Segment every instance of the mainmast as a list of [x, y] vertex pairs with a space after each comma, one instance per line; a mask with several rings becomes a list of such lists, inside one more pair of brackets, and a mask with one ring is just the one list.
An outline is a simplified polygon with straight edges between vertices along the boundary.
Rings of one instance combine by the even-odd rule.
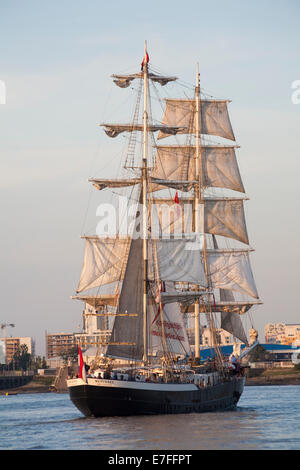
[[[205, 217], [204, 210], [205, 212], [204, 196], [203, 173], [202, 153], [201, 142], [201, 124], [200, 85], [199, 65], [197, 62], [196, 71], [195, 102], [195, 142], [196, 146], [195, 159], [195, 177], [196, 183], [194, 189], [194, 201], [195, 209], [194, 214], [195, 232], [202, 237], [203, 243], [203, 250], [205, 274], [208, 282], [207, 256], [206, 249], [206, 244], [205, 229], [204, 225]], [[200, 332], [199, 299], [196, 300], [194, 308], [194, 314], [195, 352], [195, 358], [200, 359]]]
[[143, 339], [144, 349], [143, 358], [144, 364], [147, 360], [147, 305], [147, 266], [148, 262], [147, 247], [148, 230], [147, 223], [147, 176], [148, 168], [147, 170], [148, 148], [148, 116], [147, 109], [148, 87], [148, 62], [149, 60], [147, 52], [147, 43], [145, 40], [145, 55], [142, 63], [144, 86], [143, 120], [143, 156], [142, 179], [142, 189], [143, 211], [143, 254], [144, 276], [143, 299]]
[[[195, 89], [196, 107], [196, 145], [195, 166], [196, 180], [197, 182], [194, 189], [194, 194], [195, 214], [194, 218], [195, 222], [195, 232], [199, 234], [199, 213], [198, 215], [200, 199], [202, 191], [202, 187], [201, 183], [202, 177], [202, 171], [199, 172], [199, 161], [201, 153], [200, 150], [200, 110], [199, 101], [200, 97], [199, 74], [199, 66], [197, 62], [196, 73], [196, 85]], [[195, 303], [194, 310], [194, 317], [195, 353], [195, 357], [196, 359], [200, 358], [200, 331], [199, 302], [198, 298]], [[202, 164], [201, 167], [202, 170]]]

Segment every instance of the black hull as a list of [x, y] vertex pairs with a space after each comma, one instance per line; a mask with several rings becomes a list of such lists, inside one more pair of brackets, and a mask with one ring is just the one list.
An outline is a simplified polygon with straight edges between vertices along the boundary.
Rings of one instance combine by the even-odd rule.
[[177, 391], [150, 390], [129, 388], [123, 388], [121, 384], [117, 387], [104, 386], [104, 387], [86, 384], [74, 386], [69, 386], [69, 391], [70, 397], [74, 405], [87, 417], [121, 416], [140, 415], [193, 413], [228, 410], [232, 409], [236, 406], [243, 391], [245, 381], [244, 377], [238, 378], [236, 377], [229, 381], [204, 388], [196, 388], [193, 390]]

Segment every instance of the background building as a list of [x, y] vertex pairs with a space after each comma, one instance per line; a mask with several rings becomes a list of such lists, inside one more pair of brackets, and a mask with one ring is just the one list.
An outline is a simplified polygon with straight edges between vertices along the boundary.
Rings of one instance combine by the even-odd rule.
[[266, 324], [264, 329], [265, 335], [265, 339], [266, 343], [281, 344], [290, 345], [294, 343], [300, 342], [300, 324], [271, 323]]
[[28, 349], [28, 353], [35, 356], [35, 343], [31, 337], [7, 337], [5, 338], [0, 338], [0, 360], [2, 364], [9, 364], [12, 360], [14, 355], [17, 351], [20, 346], [25, 344]]
[[[219, 328], [217, 329], [216, 330], [216, 338], [219, 345], [225, 345], [232, 344], [234, 343], [234, 339], [232, 335], [228, 332], [220, 328]], [[200, 345], [201, 347], [205, 347], [210, 346], [214, 344], [213, 341], [210, 329], [206, 327], [202, 327], [200, 331]], [[187, 331], [188, 336], [191, 346], [192, 351], [194, 348], [194, 328], [188, 328]]]
[[61, 354], [71, 350], [76, 345], [74, 333], [56, 333], [52, 334], [46, 332], [46, 359], [52, 359], [60, 357]]
[[111, 316], [106, 316], [108, 309], [111, 311], [113, 307], [101, 306], [96, 309], [92, 306], [86, 303], [83, 313], [83, 330], [79, 333], [57, 333], [51, 334], [46, 332], [46, 359], [52, 361], [55, 359], [59, 359], [61, 354], [72, 350], [76, 345], [80, 345], [83, 350], [90, 348], [96, 348], [101, 343], [106, 343], [109, 341], [111, 333], [113, 317]]

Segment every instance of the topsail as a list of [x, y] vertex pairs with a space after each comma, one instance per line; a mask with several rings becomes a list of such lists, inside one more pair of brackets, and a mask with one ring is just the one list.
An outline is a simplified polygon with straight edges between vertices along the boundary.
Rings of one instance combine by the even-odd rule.
[[[227, 104], [228, 101], [220, 100], [201, 100], [200, 107], [200, 113], [201, 117], [200, 126], [200, 134], [205, 134], [219, 136], [231, 140], [235, 140], [228, 113]], [[172, 126], [176, 125], [184, 128], [183, 130], [179, 130], [179, 133], [196, 133], [196, 100], [190, 100], [166, 99], [166, 107], [162, 123], [167, 126]], [[161, 139], [166, 137], [166, 133], [160, 132], [158, 138]]]

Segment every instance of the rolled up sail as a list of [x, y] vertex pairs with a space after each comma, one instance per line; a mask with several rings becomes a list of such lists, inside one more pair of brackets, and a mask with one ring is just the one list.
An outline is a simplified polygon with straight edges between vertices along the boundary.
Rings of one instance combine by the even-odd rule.
[[[105, 131], [108, 136], [113, 138], [118, 136], [121, 132], [131, 132], [138, 131], [143, 132], [144, 129], [143, 124], [122, 124], [104, 123], [99, 125], [105, 127]], [[153, 132], [160, 131], [160, 133], [168, 135], [176, 135], [179, 131], [183, 132], [183, 128], [179, 126], [175, 126], [153, 125], [153, 124], [148, 126], [148, 131]]]
[[[119, 75], [113, 74], [112, 76], [114, 79], [114, 83], [121, 88], [126, 88], [130, 86], [132, 81], [136, 79], [142, 79], [144, 75], [143, 72], [141, 73], [132, 74], [126, 75]], [[164, 86], [169, 82], [177, 80], [177, 77], [173, 76], [165, 76], [159, 75], [152, 73], [148, 73], [148, 78], [155, 82], [159, 83], [162, 86]]]
[[91, 178], [87, 181], [92, 182], [92, 183], [98, 190], [102, 190], [108, 188], [122, 188], [126, 187], [133, 186], [140, 183], [141, 179], [140, 178], [124, 179], [107, 179], [95, 178]]
[[[230, 313], [238, 315], [242, 315], [248, 312], [251, 307], [260, 305], [263, 303], [259, 300], [255, 300], [239, 301], [235, 300], [229, 301], [220, 301], [216, 300], [215, 302], [212, 301], [208, 303], [200, 303], [200, 313], [206, 313], [210, 311], [210, 310], [222, 313]], [[181, 308], [183, 312], [194, 312], [194, 305], [190, 305], [186, 303], [182, 302], [181, 304]]]
[[[200, 133], [205, 134], [219, 136], [231, 140], [235, 140], [228, 113], [227, 104], [228, 101], [224, 100], [200, 100], [200, 114], [201, 118], [200, 123]], [[196, 100], [178, 99], [166, 99], [166, 106], [162, 123], [167, 126], [181, 126], [185, 129], [179, 131], [178, 133], [196, 133]], [[159, 132], [158, 139], [161, 139], [168, 136], [166, 133]]]
[[72, 299], [80, 300], [90, 305], [96, 309], [100, 307], [110, 305], [108, 306], [116, 307], [118, 302], [119, 295], [115, 294], [102, 294], [98, 295], [88, 295], [72, 296]]

